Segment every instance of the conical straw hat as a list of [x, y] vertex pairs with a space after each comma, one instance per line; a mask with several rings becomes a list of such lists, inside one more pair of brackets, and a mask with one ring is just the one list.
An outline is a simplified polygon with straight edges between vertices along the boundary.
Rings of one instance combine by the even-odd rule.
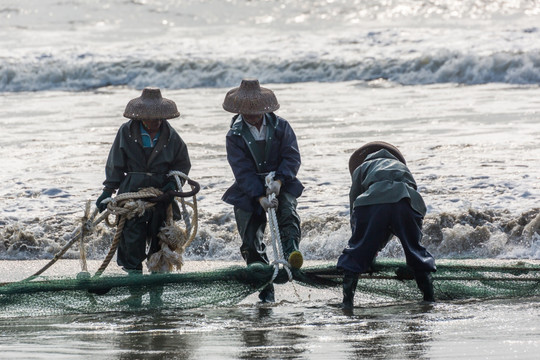
[[226, 111], [238, 114], [254, 115], [268, 113], [277, 110], [280, 106], [273, 92], [267, 88], [261, 87], [257, 79], [244, 79], [239, 87], [234, 88], [227, 93], [224, 100], [223, 107]]
[[349, 160], [349, 169], [351, 176], [355, 169], [359, 166], [364, 162], [366, 157], [370, 154], [378, 151], [382, 149], [386, 149], [388, 151], [400, 161], [404, 164], [407, 164], [403, 156], [399, 150], [394, 146], [388, 143], [381, 141], [375, 141], [373, 142], [367, 143], [355, 151], [351, 156]]
[[174, 118], [180, 116], [176, 105], [174, 101], [162, 97], [161, 93], [159, 88], [152, 88], [148, 87], [143, 89], [141, 96], [130, 101], [127, 105], [124, 113], [124, 117], [135, 120], [162, 120]]

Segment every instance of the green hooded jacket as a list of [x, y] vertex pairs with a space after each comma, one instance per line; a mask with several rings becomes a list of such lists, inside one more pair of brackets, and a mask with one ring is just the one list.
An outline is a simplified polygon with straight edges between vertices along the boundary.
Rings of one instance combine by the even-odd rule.
[[105, 187], [112, 190], [118, 189], [118, 193], [134, 192], [146, 187], [154, 187], [160, 189], [172, 179], [165, 176], [172, 170], [176, 170], [188, 175], [191, 165], [186, 145], [179, 135], [171, 126], [168, 121], [164, 120], [161, 127], [161, 132], [158, 142], [154, 148], [144, 149], [142, 143], [139, 121], [131, 120], [122, 125], [119, 130], [109, 153], [105, 171], [106, 173]]
[[417, 186], [410, 170], [387, 150], [383, 149], [367, 156], [365, 161], [359, 166], [355, 170], [352, 175], [352, 184], [349, 195], [350, 199], [350, 208], [351, 212], [355, 207], [368, 205], [388, 203], [395, 203], [404, 198], [408, 198], [412, 208], [423, 216], [426, 214], [426, 206], [421, 196], [417, 191]]

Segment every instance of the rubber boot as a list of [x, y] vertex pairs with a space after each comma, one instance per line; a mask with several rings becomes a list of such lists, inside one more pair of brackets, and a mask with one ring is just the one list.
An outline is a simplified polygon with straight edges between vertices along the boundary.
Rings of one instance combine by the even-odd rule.
[[367, 273], [371, 275], [375, 272], [376, 272], [376, 266], [377, 268], [376, 260], [376, 256], [372, 261], [367, 270], [366, 271]]
[[427, 302], [435, 302], [431, 273], [427, 272], [415, 272], [415, 279], [418, 286], [420, 290], [423, 294], [423, 300]]
[[344, 271], [343, 286], [343, 301], [341, 307], [346, 310], [353, 310], [355, 292], [358, 282], [359, 274], [347, 271]]
[[[163, 305], [162, 295], [164, 290], [164, 286], [161, 284], [157, 285], [153, 285], [148, 287], [149, 290], [150, 304], [151, 307], [162, 307]], [[153, 271], [152, 274], [153, 275], [163, 273], [158, 271]]]
[[271, 303], [275, 302], [275, 299], [274, 288], [273, 284], [268, 284], [259, 294], [259, 299], [264, 303]]
[[142, 299], [143, 291], [138, 287], [129, 287], [130, 296], [127, 298], [121, 301], [120, 304], [128, 305], [130, 307], [140, 307], [142, 304]]
[[150, 306], [153, 307], [162, 307], [163, 305], [162, 295], [163, 293], [163, 286], [161, 285], [156, 285], [151, 288], [149, 292], [150, 296]]
[[[128, 305], [130, 307], [140, 307], [142, 304], [142, 296], [144, 292], [142, 288], [138, 286], [129, 286], [128, 288], [130, 296], [119, 303]], [[129, 270], [123, 269], [128, 272], [128, 277], [142, 276], [142, 270]]]
[[397, 275], [398, 280], [411, 280], [415, 279], [415, 276], [414, 272], [410, 267], [406, 266], [399, 266], [395, 271], [396, 277]]
[[303, 263], [303, 256], [301, 252], [297, 250], [294, 250], [288, 257], [288, 262], [291, 268], [295, 269], [299, 269], [302, 267]]

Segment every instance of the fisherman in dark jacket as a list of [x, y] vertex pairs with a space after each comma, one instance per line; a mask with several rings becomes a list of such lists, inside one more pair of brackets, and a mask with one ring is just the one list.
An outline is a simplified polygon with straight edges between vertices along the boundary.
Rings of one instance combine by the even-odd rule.
[[350, 202], [352, 235], [336, 266], [344, 271], [342, 308], [349, 309], [353, 307], [354, 294], [360, 274], [369, 271], [376, 255], [394, 235], [398, 237], [404, 249], [407, 264], [414, 272], [414, 276], [425, 301], [434, 301], [433, 288], [430, 274], [436, 270], [434, 257], [420, 244], [422, 237], [422, 224], [426, 211], [426, 207], [404, 158], [398, 149], [392, 145], [384, 142], [371, 142], [363, 146], [352, 155], [349, 162], [349, 168], [352, 178], [352, 185], [350, 191]]
[[[255, 262], [269, 263], [263, 241], [264, 232], [267, 222], [266, 213], [271, 207], [276, 209], [277, 217], [284, 255], [289, 261], [291, 267], [299, 268], [302, 264], [302, 254], [298, 251], [300, 238], [300, 219], [297, 212], [297, 199], [303, 192], [303, 186], [296, 176], [300, 166], [301, 160], [295, 133], [286, 120], [274, 114], [279, 105], [273, 91], [259, 86], [258, 80], [242, 80], [240, 87], [229, 90], [222, 105], [225, 110], [236, 114], [232, 120], [231, 127], [226, 137], [227, 158], [235, 178], [234, 184], [227, 190], [222, 199], [234, 207], [235, 218], [242, 243], [240, 250], [243, 257], [248, 265]], [[263, 302], [274, 302], [274, 289], [271, 283], [258, 295]], [[265, 176], [271, 172], [275, 172], [273, 181], [265, 189]], [[268, 196], [273, 193], [278, 198], [271, 201]]]
[[[95, 204], [102, 212], [107, 208], [103, 200], [112, 196], [118, 188], [118, 194], [129, 192], [136, 192], [143, 188], [154, 187], [163, 191], [176, 190], [175, 179], [166, 175], [173, 170], [180, 171], [187, 175], [191, 167], [187, 146], [167, 120], [178, 117], [180, 115], [174, 102], [168, 99], [162, 98], [160, 90], [156, 88], [145, 88], [141, 96], [130, 101], [125, 109], [124, 117], [131, 119], [121, 126], [110, 150], [105, 170], [106, 178], [103, 184], [105, 188]], [[158, 234], [166, 219], [168, 203], [160, 202], [140, 216], [136, 216], [126, 221], [118, 247], [117, 264], [129, 273], [141, 273], [143, 261], [152, 254], [160, 250]], [[150, 243], [149, 253], [145, 254], [147, 242]]]

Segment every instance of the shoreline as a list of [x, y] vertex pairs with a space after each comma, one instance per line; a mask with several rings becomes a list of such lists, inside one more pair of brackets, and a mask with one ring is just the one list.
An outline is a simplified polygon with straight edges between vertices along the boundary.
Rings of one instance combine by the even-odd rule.
[[[23, 280], [43, 268], [50, 260], [45, 259], [27, 260], [0, 260], [0, 282], [11, 282]], [[452, 263], [458, 263], [466, 265], [491, 266], [519, 266], [523, 264], [540, 267], [540, 260], [532, 259], [495, 259], [491, 258], [465, 259], [444, 259], [436, 259], [436, 264], [442, 265]], [[203, 260], [187, 260], [180, 271], [173, 272], [202, 272], [211, 271], [232, 266], [245, 266], [245, 261]], [[45, 277], [53, 277], [66, 276], [71, 274], [74, 276], [82, 270], [79, 259], [60, 259], [49, 268], [43, 272], [40, 276]], [[322, 266], [336, 264], [337, 258], [335, 261], [323, 260], [305, 260], [302, 268], [307, 268], [315, 266]], [[105, 270], [104, 275], [121, 274], [126, 274], [113, 260]], [[87, 260], [87, 268], [90, 273], [95, 273], [102, 263], [102, 260]], [[395, 260], [404, 262], [405, 260], [401, 258], [396, 258]], [[143, 271], [146, 275], [148, 272], [144, 265]]]

